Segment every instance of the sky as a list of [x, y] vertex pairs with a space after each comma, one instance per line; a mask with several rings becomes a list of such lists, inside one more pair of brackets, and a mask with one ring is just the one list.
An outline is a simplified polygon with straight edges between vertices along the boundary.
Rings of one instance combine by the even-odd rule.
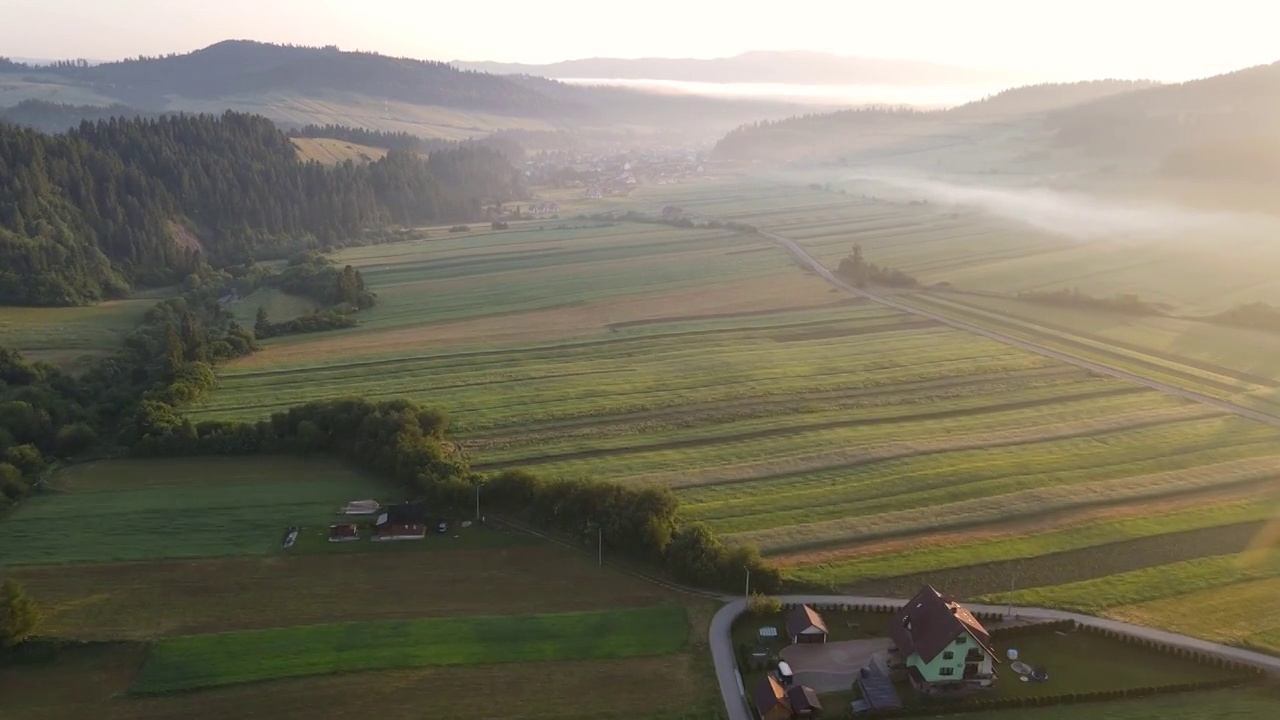
[[41, 59], [74, 57], [98, 60], [191, 51], [228, 38], [309, 45], [329, 45], [425, 59], [489, 60], [538, 63], [585, 57], [723, 57], [751, 50], [811, 50], [866, 57], [904, 58], [1018, 73], [1057, 80], [1117, 77], [1179, 81], [1280, 60], [1280, 46], [1275, 40], [1280, 2], [1261, 0], [792, 0], [780, 4], [735, 0], [647, 0], [641, 3], [571, 0], [457, 2], [449, 0], [0, 0], [0, 55]]

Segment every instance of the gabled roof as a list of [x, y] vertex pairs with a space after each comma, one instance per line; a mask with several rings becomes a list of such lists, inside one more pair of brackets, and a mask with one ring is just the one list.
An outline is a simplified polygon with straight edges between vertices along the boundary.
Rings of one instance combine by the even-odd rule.
[[790, 635], [795, 636], [812, 627], [820, 629], [825, 634], [829, 632], [820, 614], [807, 605], [798, 605], [788, 613], [786, 621], [787, 630]]
[[815, 710], [822, 711], [822, 706], [814, 690], [805, 686], [794, 686], [787, 691], [787, 696], [792, 712], [797, 714], [804, 713]]
[[424, 524], [426, 519], [426, 508], [420, 504], [401, 504], [386, 507], [383, 513], [377, 518], [376, 525], [380, 526], [388, 524]]
[[890, 620], [889, 633], [903, 656], [916, 652], [924, 662], [930, 662], [961, 634], [967, 634], [995, 660], [995, 654], [991, 647], [989, 634], [972, 613], [950, 597], [944, 597], [930, 585], [926, 585]]
[[753, 688], [752, 697], [759, 713], [763, 715], [778, 704], [783, 704], [790, 712], [790, 706], [784, 687], [771, 675], [767, 675], [759, 680]]

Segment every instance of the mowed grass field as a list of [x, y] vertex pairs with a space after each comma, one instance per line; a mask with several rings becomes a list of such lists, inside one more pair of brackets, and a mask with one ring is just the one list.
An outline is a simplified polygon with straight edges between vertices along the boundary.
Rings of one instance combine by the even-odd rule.
[[[382, 302], [352, 331], [271, 341], [265, 351], [223, 369], [220, 388], [193, 413], [195, 419], [257, 419], [302, 400], [341, 396], [406, 397], [449, 410], [454, 433], [481, 471], [520, 466], [551, 477], [589, 476], [675, 488], [687, 519], [705, 522], [731, 542], [752, 542], [806, 584], [909, 595], [925, 581], [970, 598], [1000, 592], [1018, 575], [1022, 589], [1096, 580], [1137, 570], [1238, 553], [1250, 546], [1277, 507], [1268, 491], [1280, 473], [1280, 431], [1208, 407], [1112, 379], [834, 292], [757, 237], [720, 230], [683, 230], [657, 225], [566, 220], [526, 222], [507, 231], [432, 236], [425, 241], [345, 251], [339, 259], [358, 265]], [[846, 195], [724, 184], [644, 188], [630, 201], [647, 210], [669, 203], [784, 230], [825, 228], [836, 260], [857, 237], [833, 221], [858, 201]], [[933, 239], [948, 247], [985, 248], [995, 241], [941, 224]], [[1233, 382], [1203, 370], [1161, 369], [1186, 381]], [[907, 227], [884, 244], [911, 243], [917, 231]], [[1008, 231], [1010, 252], [1036, 240]], [[868, 239], [890, 225], [867, 224]]]
[[46, 308], [0, 307], [0, 345], [19, 350], [27, 359], [44, 361], [74, 372], [83, 370], [94, 360], [110, 354], [120, 348], [126, 335], [140, 325], [143, 315], [161, 298], [149, 296], [132, 299], [111, 301], [88, 307]]
[[689, 637], [685, 611], [678, 603], [648, 608], [521, 616], [473, 617], [308, 626], [172, 638], [161, 641], [150, 652], [134, 687], [134, 693], [152, 694], [289, 677], [425, 666], [450, 666], [566, 660], [603, 660], [679, 653]]
[[[244, 520], [255, 501], [264, 505], [261, 516], [315, 504], [303, 530], [324, 530], [339, 502], [359, 497], [389, 498], [388, 489], [328, 462], [218, 459], [95, 462], [55, 476], [55, 492], [35, 500], [89, 497], [107, 511], [102, 527], [86, 512], [78, 523], [58, 524], [54, 558], [43, 535], [11, 532], [34, 525], [18, 511], [0, 518], [4, 566], [0, 575], [20, 581], [45, 610], [44, 638], [92, 643], [65, 647], [53, 661], [6, 667], [0, 678], [4, 717], [9, 718], [242, 718], [249, 714], [302, 719], [374, 704], [389, 718], [636, 718], [704, 717], [720, 703], [703, 643], [713, 606], [597, 565], [593, 558], [517, 533], [476, 526], [410, 543], [321, 545], [299, 553], [278, 549], [283, 524]], [[163, 491], [167, 515], [143, 522], [114, 518], [144, 490]], [[198, 546], [219, 557], [173, 556], [173, 544], [196, 542], [167, 526], [206, 513], [212, 518], [198, 526]], [[440, 704], [441, 687], [485, 688], [466, 704]], [[158, 696], [131, 693], [244, 682], [252, 683]], [[276, 487], [268, 497], [253, 491], [253, 478]], [[648, 682], [664, 687], [655, 698]], [[325, 677], [283, 677], [326, 672]]]
[[326, 165], [334, 165], [348, 161], [359, 164], [375, 161], [387, 155], [386, 149], [372, 147], [333, 138], [315, 138], [295, 137], [290, 139], [297, 150], [299, 157], [305, 161], [314, 161]]
[[208, 459], [200, 462], [155, 460], [137, 461], [114, 460], [71, 466], [51, 478], [52, 492], [37, 494], [12, 510], [0, 524], [0, 566], [209, 557], [278, 552], [286, 528], [292, 525], [325, 525], [344, 502], [357, 498], [390, 496], [390, 487], [331, 460], [258, 457]]

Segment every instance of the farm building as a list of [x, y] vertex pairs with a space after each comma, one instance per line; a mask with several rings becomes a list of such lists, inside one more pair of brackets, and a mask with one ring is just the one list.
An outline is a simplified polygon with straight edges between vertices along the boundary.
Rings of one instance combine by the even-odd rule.
[[791, 709], [785, 688], [771, 675], [763, 678], [754, 686], [752, 695], [760, 720], [790, 720], [791, 714]]
[[359, 540], [359, 532], [358, 528], [355, 524], [345, 523], [339, 524], [331, 524], [329, 530], [329, 542], [341, 542]]
[[793, 717], [810, 717], [822, 711], [822, 706], [815, 691], [811, 688], [804, 686], [793, 686], [787, 692], [787, 696]]
[[381, 509], [381, 505], [375, 500], [359, 500], [348, 502], [341, 511], [343, 515], [374, 515]]
[[387, 507], [378, 517], [375, 523], [374, 540], [382, 541], [399, 540], [419, 540], [424, 538], [426, 533], [426, 511], [421, 505], [411, 504], [402, 504]]
[[527, 214], [534, 216], [558, 214], [560, 209], [558, 203], [552, 202], [544, 202], [540, 203], [531, 203], [526, 210]]
[[826, 643], [828, 631], [824, 621], [820, 614], [807, 605], [800, 605], [793, 608], [788, 614], [786, 620], [787, 629], [792, 644], [801, 643]]
[[971, 612], [950, 596], [944, 596], [931, 586], [926, 585], [891, 619], [888, 630], [896, 648], [896, 653], [904, 666], [913, 686], [925, 693], [962, 690], [970, 688], [989, 687], [995, 680], [994, 664], [998, 662], [992, 647], [989, 633]]
[[772, 674], [760, 679], [752, 689], [752, 698], [760, 720], [789, 720], [796, 718], [813, 717], [823, 709], [814, 689], [799, 685], [786, 689]]

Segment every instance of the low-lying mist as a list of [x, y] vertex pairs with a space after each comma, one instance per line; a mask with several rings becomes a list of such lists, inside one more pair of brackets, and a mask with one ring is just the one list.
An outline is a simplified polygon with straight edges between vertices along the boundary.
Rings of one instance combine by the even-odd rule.
[[847, 177], [848, 180], [871, 181], [894, 188], [933, 203], [976, 208], [997, 216], [1025, 223], [1037, 228], [1075, 238], [1091, 240], [1109, 238], [1153, 238], [1207, 233], [1250, 234], [1276, 231], [1276, 220], [1267, 216], [1238, 212], [1201, 210], [1171, 204], [1146, 201], [1111, 200], [1097, 196], [1042, 187], [1015, 188], [961, 184], [894, 173], [864, 173]]

